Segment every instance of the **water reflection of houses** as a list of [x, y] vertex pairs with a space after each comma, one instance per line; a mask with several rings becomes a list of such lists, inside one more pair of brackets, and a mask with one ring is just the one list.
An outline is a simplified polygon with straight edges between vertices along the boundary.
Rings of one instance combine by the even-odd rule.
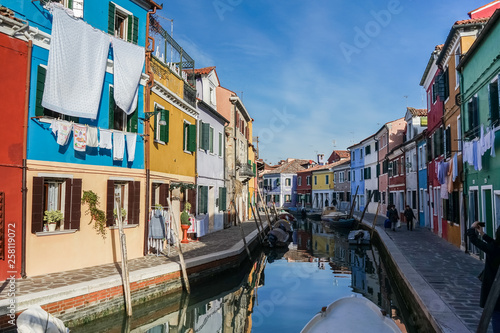
[[323, 228], [321, 222], [314, 222], [312, 225], [312, 255], [319, 258], [328, 258], [329, 264], [334, 273], [350, 273], [350, 267], [348, 255], [348, 248], [347, 235], [340, 232], [330, 233], [326, 233]]
[[379, 279], [375, 268], [376, 263], [374, 262], [373, 253], [368, 247], [352, 247], [349, 249], [349, 253], [351, 268], [351, 280], [352, 278], [351, 286], [355, 292], [361, 293], [366, 297], [376, 304], [381, 304], [381, 295]]

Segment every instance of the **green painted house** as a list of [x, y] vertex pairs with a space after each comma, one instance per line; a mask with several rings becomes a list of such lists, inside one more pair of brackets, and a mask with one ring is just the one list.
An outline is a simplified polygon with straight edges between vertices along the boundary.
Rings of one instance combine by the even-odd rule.
[[463, 57], [458, 65], [458, 69], [461, 74], [460, 95], [457, 101], [461, 101], [461, 120], [463, 132], [462, 139], [462, 147], [464, 174], [465, 215], [466, 215], [468, 227], [475, 221], [486, 221], [486, 231], [491, 237], [500, 223], [500, 142], [496, 137], [500, 136], [499, 129], [500, 110], [499, 106], [500, 54], [500, 10], [496, 10], [479, 36], [469, 50]]

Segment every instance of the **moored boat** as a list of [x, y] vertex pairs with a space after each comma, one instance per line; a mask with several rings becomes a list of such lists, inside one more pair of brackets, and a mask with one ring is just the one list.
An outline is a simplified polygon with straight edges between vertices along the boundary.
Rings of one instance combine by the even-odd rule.
[[336, 228], [351, 228], [354, 226], [355, 220], [354, 218], [349, 218], [345, 217], [337, 220], [332, 220], [334, 219], [328, 220], [323, 220], [323, 226], [326, 232], [329, 232]]
[[325, 307], [308, 322], [300, 333], [327, 333], [331, 332], [356, 333], [370, 333], [374, 332], [381, 333], [402, 333], [393, 320], [382, 313], [381, 309], [376, 306], [373, 302], [361, 296], [357, 298], [355, 294], [353, 297], [348, 297], [342, 298]]
[[268, 233], [264, 244], [272, 248], [277, 247], [288, 247], [288, 246], [292, 239], [292, 235], [293, 231], [289, 222], [283, 219], [281, 219], [274, 223], [272, 229]]

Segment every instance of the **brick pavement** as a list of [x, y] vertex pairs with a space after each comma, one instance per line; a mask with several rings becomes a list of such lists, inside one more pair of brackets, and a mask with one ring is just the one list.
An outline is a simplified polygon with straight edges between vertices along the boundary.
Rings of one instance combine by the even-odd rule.
[[[20, 279], [16, 280], [16, 297], [32, 294], [39, 292], [48, 291], [81, 283], [112, 276], [119, 274], [120, 270], [120, 263], [112, 263], [103, 265], [37, 276], [30, 276], [25, 279]], [[182, 244], [183, 253], [186, 260], [192, 258], [227, 250], [239, 242], [242, 238], [240, 228], [234, 226], [230, 228], [211, 233], [187, 244]], [[175, 247], [171, 247], [170, 255], [151, 255], [129, 260], [128, 265], [130, 272], [153, 267], [168, 263], [179, 263], [178, 254]], [[245, 236], [249, 234], [256, 229], [255, 221], [242, 223], [242, 225]], [[6, 285], [0, 285], [0, 301], [8, 299], [7, 292], [3, 292]]]
[[[483, 268], [484, 263], [468, 254], [436, 235], [430, 229], [417, 227], [412, 231], [408, 231], [405, 223], [395, 232], [389, 229], [383, 229], [383, 223], [386, 218], [380, 215], [377, 219], [378, 232], [383, 232], [388, 236], [415, 270], [428, 284], [448, 307], [471, 332], [476, 332], [482, 312], [479, 303], [480, 288], [481, 284], [477, 277]], [[439, 302], [427, 297], [427, 307], [438, 323], [443, 320], [439, 316]], [[366, 213], [363, 222], [371, 226], [375, 215]], [[415, 288], [417, 294], [425, 294], [425, 288]], [[426, 304], [425, 297], [422, 298]], [[490, 324], [490, 332], [492, 332]]]

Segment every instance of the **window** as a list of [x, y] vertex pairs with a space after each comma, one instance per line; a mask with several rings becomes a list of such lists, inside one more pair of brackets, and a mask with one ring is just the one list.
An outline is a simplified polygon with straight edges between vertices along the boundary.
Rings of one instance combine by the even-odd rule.
[[307, 176], [306, 179], [307, 185], [311, 185], [311, 176]]
[[441, 83], [440, 83], [443, 87], [439, 89], [442, 89], [443, 91], [443, 101], [446, 101], [449, 97], [449, 71], [447, 67], [446, 69], [442, 75], [441, 78]]
[[215, 91], [214, 87], [210, 87], [209, 90], [210, 88], [209, 94], [210, 102], [212, 105], [216, 105]]
[[328, 185], [329, 183], [329, 175], [325, 175], [325, 184]]
[[411, 200], [412, 205], [412, 209], [417, 209], [417, 192], [418, 191], [414, 190], [410, 193], [412, 193], [412, 202]]
[[164, 109], [160, 105], [155, 105], [155, 112], [159, 110], [159, 112], [155, 115], [154, 120], [154, 134], [155, 140], [164, 143], [168, 143], [169, 139], [169, 111]]
[[151, 201], [151, 207], [156, 206], [154, 205], [158, 204], [162, 206], [165, 207], [169, 204], [167, 204], [167, 199], [169, 196], [169, 184], [154, 183], [153, 182], [151, 192], [152, 190]]
[[112, 129], [122, 131], [137, 133], [138, 129], [138, 108], [136, 108], [132, 114], [128, 115], [121, 109], [115, 104], [114, 96], [113, 91], [113, 86], [109, 85], [109, 128]]
[[360, 169], [359, 171], [360, 175], [360, 179], [361, 181], [364, 180], [364, 169]]
[[223, 153], [223, 135], [220, 131], [218, 134], [219, 138], [219, 147], [218, 156], [221, 157]]
[[357, 180], [355, 178], [355, 170], [353, 170], [352, 173], [352, 179], [351, 177], [352, 181], [353, 181]]
[[438, 77], [436, 77], [431, 87], [432, 100], [432, 104], [434, 104], [436, 102], [437, 98], [437, 83]]
[[343, 183], [344, 181], [345, 174], [344, 171], [340, 171], [342, 172], [339, 172], [339, 183]]
[[188, 122], [184, 120], [183, 127], [183, 150], [186, 152], [194, 152], [196, 148], [196, 125], [192, 125]]
[[478, 116], [479, 118], [478, 98], [477, 95], [472, 98], [471, 98], [467, 104], [467, 123], [468, 127], [466, 133], [466, 134], [469, 138], [473, 138], [478, 136], [479, 130], [478, 125], [479, 127], [479, 121]]
[[371, 179], [371, 167], [366, 167], [368, 168], [364, 168], [364, 179]]
[[378, 141], [375, 141], [375, 151], [378, 151], [379, 150], [379, 146]]
[[64, 215], [63, 223], [59, 226], [59, 230], [80, 229], [81, 208], [82, 186], [82, 179], [39, 177], [33, 177], [32, 202], [32, 216], [31, 233], [43, 232], [44, 219], [44, 211], [60, 210]]
[[[206, 123], [200, 120], [199, 124], [200, 128], [199, 129], [199, 145], [200, 149], [208, 151], [209, 149], [210, 151], [210, 144], [211, 138], [210, 138], [212, 128], [211, 128], [209, 123]], [[213, 146], [213, 141], [212, 144]]]
[[314, 185], [317, 185], [317, 176], [314, 176]]
[[73, 13], [75, 17], [79, 18], [83, 18], [83, 12], [84, 4], [84, 0], [63, 0], [62, 3], [64, 7], [68, 8], [73, 10]]
[[138, 40], [138, 33], [139, 19], [133, 15], [129, 12], [113, 3], [114, 2], [109, 2], [108, 13], [108, 33], [116, 37], [127, 41], [132, 43], [137, 44]]
[[445, 157], [451, 157], [451, 128], [449, 125], [444, 132], [445, 138]]
[[458, 69], [458, 65], [460, 61], [461, 53], [461, 47], [459, 43], [455, 52], [455, 69], [456, 67], [455, 73], [456, 77], [455, 84], [455, 88], [459, 86], [460, 82], [460, 77]]
[[112, 226], [116, 224], [116, 215], [120, 210], [116, 209], [118, 205], [115, 199], [116, 196], [120, 196], [120, 204], [121, 208], [125, 209], [124, 224], [139, 224], [140, 202], [140, 181], [125, 181], [107, 180], [107, 193], [106, 212], [107, 226]]
[[[198, 186], [198, 200], [197, 202], [198, 214], [207, 214], [208, 210], [208, 195], [209, 187], [207, 186]], [[219, 194], [220, 196], [220, 191]]]
[[371, 152], [371, 145], [369, 145], [365, 147], [365, 155], [369, 155]]
[[498, 78], [495, 78], [495, 80], [489, 84], [488, 88], [489, 94], [489, 115], [490, 123], [495, 126], [498, 124], [499, 116], [499, 91]]
[[352, 156], [352, 161], [356, 160], [355, 159], [355, 152], [357, 151], [354, 150], [351, 156]]
[[359, 148], [360, 159], [364, 158], [363, 157], [363, 148], [361, 148], [360, 150]]
[[44, 90], [46, 74], [46, 67], [39, 65], [37, 69], [37, 79], [35, 101], [35, 116], [40, 117], [44, 116], [49, 117], [58, 118], [62, 120], [72, 121], [74, 122], [78, 122], [79, 117], [72, 117], [65, 115], [59, 113], [43, 107], [42, 105], [42, 101]]
[[302, 176], [298, 176], [297, 179], [297, 185], [299, 186], [303, 185], [300, 183], [302, 183], [301, 179], [302, 181]]
[[291, 178], [286, 178], [285, 181], [285, 186], [291, 186]]
[[285, 202], [289, 203], [290, 201], [291, 203], [291, 195], [285, 195]]

